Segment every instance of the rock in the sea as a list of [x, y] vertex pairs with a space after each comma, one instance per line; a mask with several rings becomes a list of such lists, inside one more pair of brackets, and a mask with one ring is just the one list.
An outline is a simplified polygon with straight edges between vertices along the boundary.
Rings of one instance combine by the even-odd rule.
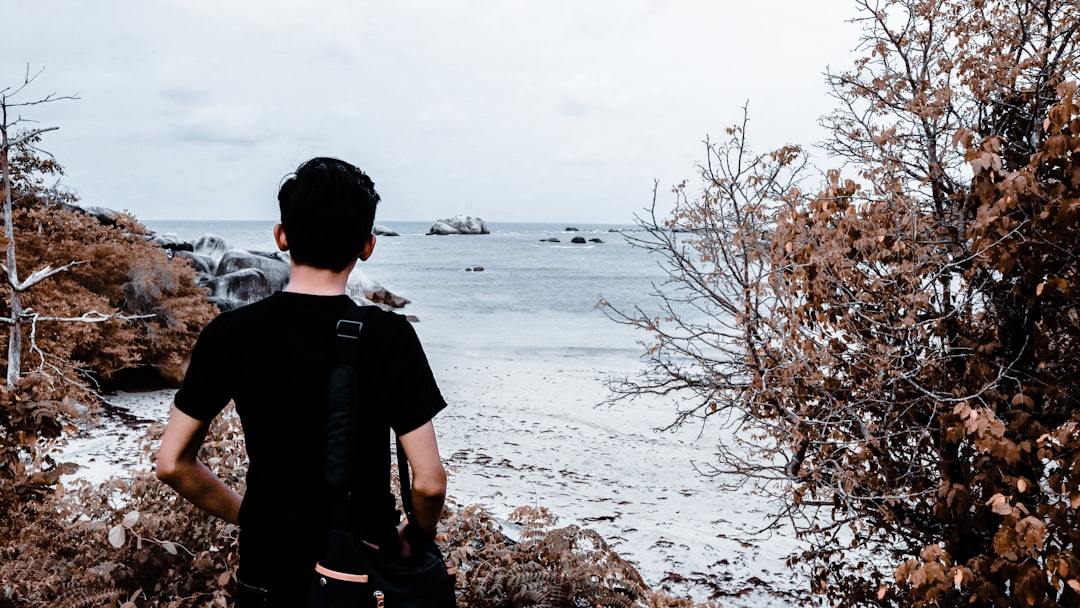
[[216, 276], [201, 284], [208, 289], [208, 297], [223, 311], [237, 306], [254, 302], [263, 299], [274, 291], [268, 278], [262, 271], [256, 268], [245, 268], [229, 273]]
[[483, 219], [470, 216], [457, 215], [451, 218], [440, 219], [435, 222], [429, 230], [427, 234], [431, 235], [466, 234], [489, 234], [489, 231]]
[[228, 245], [223, 238], [216, 235], [209, 234], [201, 237], [193, 243], [193, 252], [208, 256], [219, 260], [229, 249]]
[[288, 281], [290, 270], [290, 264], [286, 255], [279, 252], [260, 252], [237, 250], [229, 250], [221, 258], [215, 271], [215, 276], [223, 276], [244, 269], [257, 269], [265, 276], [270, 288], [264, 296], [284, 288]]
[[400, 234], [392, 229], [385, 226], [379, 225], [375, 225], [373, 228], [373, 234], [380, 236], [388, 236], [393, 237], [400, 236]]
[[591, 238], [590, 237], [589, 242], [596, 243], [604, 243], [604, 241], [602, 239], [598, 238]]
[[579, 244], [583, 244], [587, 242], [585, 238], [580, 236], [576, 236], [571, 239], [571, 243]]
[[540, 242], [546, 242], [557, 243], [561, 242], [560, 239], [553, 237], [548, 237], [550, 238], [540, 239]]
[[385, 309], [401, 308], [410, 303], [410, 301], [387, 290], [381, 285], [367, 276], [360, 268], [354, 268], [349, 280], [347, 290], [350, 296], [356, 299], [361, 298], [377, 305]]
[[566, 232], [577, 232], [579, 231], [578, 228], [574, 227], [567, 227], [563, 230]]
[[400, 296], [398, 296], [384, 289], [380, 289], [374, 292], [365, 294], [365, 298], [375, 304], [381, 304], [389, 308], [402, 308], [411, 302]]

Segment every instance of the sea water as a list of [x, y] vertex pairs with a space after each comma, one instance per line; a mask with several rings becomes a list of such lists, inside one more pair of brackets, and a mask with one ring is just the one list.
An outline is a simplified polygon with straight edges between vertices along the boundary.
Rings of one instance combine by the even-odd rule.
[[[647, 337], [610, 321], [597, 305], [601, 297], [621, 307], [648, 306], [653, 283], [665, 279], [654, 256], [629, 245], [621, 232], [635, 230], [633, 225], [580, 225], [521, 223], [491, 223], [489, 235], [426, 235], [430, 222], [378, 222], [401, 235], [379, 237], [373, 257], [359, 266], [362, 272], [392, 292], [411, 301], [404, 311], [419, 318], [418, 332], [434, 347], [451, 347], [463, 353], [482, 353], [486, 356], [516, 360], [574, 358], [617, 358], [621, 367], [634, 362], [643, 351], [637, 340]], [[171, 220], [146, 222], [151, 229], [192, 241], [205, 234], [221, 235], [230, 247], [250, 250], [275, 251], [272, 235], [273, 222], [247, 221], [200, 222]], [[575, 235], [604, 242], [570, 243]], [[541, 242], [556, 237], [560, 242]]]

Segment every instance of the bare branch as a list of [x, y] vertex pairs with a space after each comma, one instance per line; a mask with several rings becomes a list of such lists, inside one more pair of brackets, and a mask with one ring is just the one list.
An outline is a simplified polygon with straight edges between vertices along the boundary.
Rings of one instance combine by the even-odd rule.
[[9, 283], [13, 289], [20, 292], [25, 291], [44, 280], [59, 273], [66, 271], [75, 266], [88, 263], [87, 261], [74, 261], [54, 269], [47, 266], [31, 274], [28, 278], [18, 284], [11, 278], [7, 267], [0, 267], [9, 277]]
[[17, 137], [8, 141], [7, 147], [12, 148], [16, 147], [27, 141], [28, 141], [44, 133], [57, 130], [60, 128], [58, 127], [48, 127], [44, 128], [36, 129], [21, 134]]
[[33, 318], [35, 322], [68, 322], [99, 323], [111, 320], [122, 320], [127, 321], [149, 319], [156, 317], [156, 314], [129, 315], [118, 313], [107, 314], [96, 311], [90, 311], [80, 316], [74, 317], [59, 317], [41, 316], [36, 313], [27, 314], [27, 318]]

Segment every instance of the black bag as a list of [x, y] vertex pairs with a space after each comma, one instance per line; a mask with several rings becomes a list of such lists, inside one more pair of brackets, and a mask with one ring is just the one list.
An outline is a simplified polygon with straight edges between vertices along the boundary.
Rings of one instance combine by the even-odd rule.
[[[454, 572], [448, 569], [437, 547], [432, 543], [427, 547], [414, 547], [410, 558], [401, 557], [399, 546], [379, 547], [361, 538], [341, 521], [335, 521], [325, 554], [316, 566], [308, 601], [309, 608], [452, 608], [456, 606]], [[327, 425], [326, 485], [338, 502], [332, 509], [331, 518], [349, 511], [347, 504], [355, 493], [350, 484], [356, 423], [359, 416], [359, 396], [358, 368], [353, 365], [358, 361], [360, 338], [367, 307], [357, 307], [337, 324], [337, 361], [331, 375]], [[409, 467], [399, 440], [397, 450], [402, 503], [407, 517], [412, 521], [413, 513]]]
[[[455, 577], [449, 573], [445, 563], [437, 551], [427, 551], [404, 559], [394, 551], [379, 551], [349, 531], [333, 530], [330, 540], [327, 557], [316, 566], [316, 574], [309, 597], [309, 607], [314, 608], [344, 608], [367, 607], [406, 608], [445, 608], [455, 606]], [[333, 569], [328, 564], [349, 564], [347, 572]]]

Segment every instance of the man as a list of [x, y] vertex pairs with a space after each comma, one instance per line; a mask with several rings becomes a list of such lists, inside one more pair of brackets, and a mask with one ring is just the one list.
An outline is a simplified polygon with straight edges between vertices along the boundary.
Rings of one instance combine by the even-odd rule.
[[[220, 315], [204, 329], [195, 347], [183, 385], [177, 393], [158, 455], [157, 476], [194, 504], [209, 513], [240, 526], [237, 606], [304, 607], [314, 565], [325, 545], [329, 522], [324, 479], [325, 397], [335, 351], [336, 324], [354, 304], [345, 293], [348, 276], [358, 260], [368, 260], [376, 243], [372, 228], [379, 197], [370, 178], [354, 166], [336, 159], [316, 158], [302, 164], [278, 191], [281, 222], [273, 228], [277, 247], [292, 254], [288, 287], [259, 302]], [[446, 480], [431, 419], [445, 405], [413, 328], [402, 316], [374, 309], [367, 315], [362, 336], [372, 355], [365, 375], [380, 381], [361, 390], [360, 424], [367, 429], [394, 428], [413, 470], [414, 521], [400, 528], [388, 484], [361, 501], [349, 517], [367, 541], [408, 554], [410, 544], [431, 543], [443, 504]], [[241, 498], [196, 458], [211, 421], [232, 400], [243, 426], [249, 461], [246, 495]], [[356, 468], [389, 472], [388, 436], [381, 440], [359, 441], [355, 447]]]

